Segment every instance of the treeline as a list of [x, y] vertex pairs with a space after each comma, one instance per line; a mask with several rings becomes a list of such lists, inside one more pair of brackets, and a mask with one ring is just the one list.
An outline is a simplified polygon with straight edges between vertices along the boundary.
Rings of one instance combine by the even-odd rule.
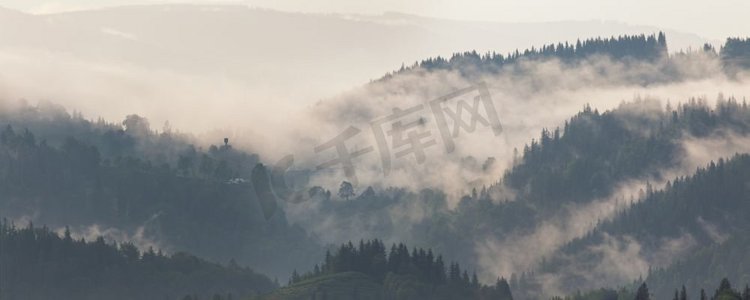
[[142, 252], [132, 243], [108, 244], [101, 236], [92, 241], [73, 238], [67, 229], [61, 236], [46, 227], [39, 228], [30, 223], [27, 227], [19, 228], [4, 219], [0, 227], [0, 299], [149, 299], [181, 299], [187, 294], [205, 297], [216, 295], [241, 298], [271, 291], [278, 286], [269, 279], [247, 268], [232, 262], [225, 266], [209, 262], [185, 253], [166, 255], [151, 248]]
[[583, 40], [577, 40], [575, 44], [565, 43], [550, 44], [537, 48], [533, 47], [522, 51], [517, 50], [506, 55], [494, 52], [482, 54], [472, 51], [454, 54], [449, 58], [438, 57], [426, 59], [415, 63], [410, 67], [402, 66], [399, 70], [385, 76], [384, 80], [397, 74], [417, 69], [430, 70], [470, 70], [497, 73], [505, 66], [514, 64], [522, 60], [538, 60], [555, 58], [565, 63], [571, 63], [595, 56], [605, 56], [615, 59], [626, 59], [648, 61], [654, 61], [668, 56], [666, 37], [662, 31], [656, 35], [629, 35], [607, 38], [600, 37]]
[[[555, 59], [566, 65], [573, 65], [594, 57], [606, 57], [613, 60], [625, 63], [636, 62], [654, 63], [658, 61], [663, 62], [656, 70], [667, 78], [678, 79], [682, 76], [692, 77], [698, 74], [678, 74], [679, 65], [686, 63], [693, 59], [701, 60], [700, 54], [707, 54], [711, 57], [718, 57], [715, 49], [711, 44], [706, 44], [700, 49], [686, 52], [681, 50], [674, 56], [669, 56], [665, 33], [661, 32], [655, 35], [629, 35], [607, 38], [600, 37], [578, 40], [574, 43], [564, 43], [550, 44], [523, 50], [516, 50], [506, 55], [494, 52], [479, 53], [474, 50], [460, 53], [455, 53], [449, 58], [439, 56], [422, 60], [408, 66], [404, 65], [399, 69], [383, 76], [380, 81], [386, 80], [399, 74], [411, 72], [418, 70], [430, 71], [439, 70], [449, 70], [460, 71], [463, 75], [484, 74], [495, 74], [505, 71], [517, 72], [521, 70], [515, 68], [519, 62], [528, 61], [542, 61], [550, 59]], [[734, 75], [743, 70], [750, 69], [750, 38], [728, 38], [721, 48], [719, 57], [727, 74]], [[666, 80], [658, 76], [639, 83], [648, 83], [652, 80]], [[654, 76], [658, 74], [642, 74], [646, 76]]]
[[349, 272], [355, 272], [364, 273], [377, 282], [383, 284], [384, 292], [386, 299], [488, 299], [509, 300], [513, 299], [509, 285], [506, 279], [498, 278], [495, 284], [491, 286], [484, 285], [480, 283], [475, 273], [470, 276], [467, 270], [462, 270], [458, 263], [451, 263], [447, 266], [441, 255], [435, 255], [430, 249], [426, 250], [414, 248], [410, 251], [405, 244], [392, 245], [390, 251], [386, 252], [386, 246], [378, 239], [369, 241], [361, 241], [357, 247], [350, 242], [340, 246], [334, 254], [327, 252], [325, 259], [321, 266], [316, 265], [313, 271], [300, 275], [295, 271], [292, 275], [290, 281], [291, 286], [307, 281], [311, 281], [326, 275]]

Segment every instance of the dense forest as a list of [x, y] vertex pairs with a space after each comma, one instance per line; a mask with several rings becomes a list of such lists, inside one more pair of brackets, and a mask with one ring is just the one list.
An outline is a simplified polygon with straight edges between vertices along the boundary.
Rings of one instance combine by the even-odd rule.
[[[534, 140], [524, 148], [514, 165], [497, 185], [485, 187], [464, 197], [455, 209], [448, 209], [446, 195], [438, 190], [424, 190], [417, 193], [399, 188], [380, 190], [369, 188], [348, 199], [339, 199], [323, 187], [313, 187], [296, 201], [316, 203], [339, 223], [330, 227], [373, 238], [383, 236], [411, 241], [418, 247], [430, 248], [474, 270], [481, 268], [471, 246], [482, 237], [502, 238], [532, 229], [568, 203], [584, 204], [610, 194], [619, 182], [627, 179], [658, 175], [660, 170], [677, 164], [684, 151], [679, 141], [685, 137], [704, 138], [731, 132], [740, 136], [748, 134], [750, 111], [745, 103], [721, 98], [712, 109], [702, 100], [692, 100], [664, 110], [647, 101], [624, 103], [617, 109], [601, 113], [587, 106], [560, 129], [543, 131], [539, 140]], [[298, 227], [288, 225], [281, 207], [275, 217], [265, 220], [261, 203], [251, 184], [231, 183], [219, 175], [179, 170], [179, 158], [171, 165], [153, 166], [149, 161], [133, 157], [99, 153], [98, 147], [86, 144], [73, 137], [63, 138], [57, 147], [37, 138], [31, 131], [6, 126], [1, 136], [3, 177], [3, 211], [23, 216], [32, 213], [51, 224], [98, 224], [134, 230], [143, 227], [146, 233], [167, 242], [170, 246], [220, 261], [236, 258], [238, 262], [255, 266], [273, 263], [267, 258], [300, 253], [295, 259], [323, 254], [323, 247], [311, 241], [309, 247], [294, 243], [310, 240], [302, 228], [316, 225], [303, 223]], [[550, 258], [539, 270], [506, 275], [517, 299], [537, 298], [541, 286], [535, 278], [536, 273], [549, 271], [555, 260]], [[420, 207], [429, 217], [412, 223], [388, 216], [393, 209], [413, 205]], [[221, 153], [239, 151], [226, 144], [199, 155], [219, 160]], [[227, 235], [242, 247], [223, 247], [204, 242], [226, 243]], [[662, 287], [688, 283], [675, 279], [656, 286], [658, 294]], [[496, 198], [507, 188], [513, 189], [515, 199]], [[359, 230], [358, 222], [380, 224], [368, 231]], [[701, 279], [700, 284], [720, 276], [729, 276], [718, 271]], [[313, 259], [305, 259], [306, 264], [290, 263], [290, 269], [313, 265]], [[266, 173], [265, 168], [258, 164], [250, 173]], [[368, 273], [359, 270], [344, 270], [326, 276], [348, 272]], [[35, 202], [20, 201], [31, 196], [40, 199]], [[118, 134], [138, 140], [125, 130]], [[227, 203], [217, 208], [215, 200]], [[585, 286], [584, 282], [577, 282], [575, 286]]]
[[[727, 161], [721, 160], [698, 170], [694, 175], [684, 178], [676, 178], [668, 183], [664, 190], [648, 191], [644, 198], [624, 210], [611, 220], [605, 221], [584, 237], [573, 241], [561, 249], [559, 255], [546, 261], [542, 268], [546, 272], [561, 274], [574, 263], [578, 268], [596, 265], [599, 261], [591, 245], [603, 244], [610, 239], [637, 243], [643, 253], [650, 253], [656, 257], [665, 241], [682, 239], [690, 242], [681, 245], [681, 249], [665, 254], [677, 256], [681, 250], [690, 253], [665, 269], [650, 270], [646, 281], [656, 288], [652, 290], [661, 300], [671, 293], [668, 287], [683, 284], [691, 290], [695, 290], [722, 276], [745, 282], [750, 281], [750, 269], [747, 244], [744, 235], [750, 227], [746, 214], [750, 201], [747, 184], [750, 179], [750, 156], [742, 153]], [[565, 281], [572, 285], [582, 286], [581, 279], [571, 275]]]
[[209, 262], [188, 254], [179, 252], [167, 256], [160, 250], [149, 249], [141, 253], [132, 243], [109, 244], [100, 237], [92, 241], [72, 238], [69, 230], [65, 230], [61, 236], [45, 227], [39, 228], [30, 223], [21, 229], [4, 220], [0, 228], [0, 299], [7, 299], [174, 299], [179, 300], [188, 295], [207, 298], [216, 295], [223, 297], [239, 299], [268, 292], [278, 287], [270, 279], [247, 268], [240, 267], [233, 261], [225, 266]]
[[[643, 178], [668, 181], [670, 174], [661, 172], [682, 165], [686, 150], [682, 141], [688, 137], [697, 139], [735, 135], [746, 136], [750, 133], [750, 109], [747, 104], [732, 98], [720, 98], [714, 107], [707, 106], [705, 99], [694, 99], [665, 109], [651, 101], [637, 101], [626, 103], [611, 111], [600, 112], [587, 106], [560, 129], [542, 131], [541, 137], [524, 147], [514, 165], [497, 184], [478, 189], [462, 198], [455, 209], [449, 209], [446, 195], [439, 191], [427, 189], [415, 193], [402, 189], [389, 189], [383, 190], [368, 188], [349, 200], [335, 199], [321, 187], [312, 188], [303, 203], [307, 207], [336, 216], [334, 225], [328, 224], [327, 228], [343, 228], [338, 233], [351, 240], [358, 236], [373, 237], [396, 237], [395, 240], [408, 240], [418, 247], [432, 248], [449, 259], [458, 261], [472, 269], [481, 269], [473, 245], [487, 237], [501, 239], [530, 233], [542, 223], [556, 217], [571, 205], [585, 205], [612, 194], [621, 182]], [[526, 292], [535, 293], [540, 289], [534, 278], [534, 268], [530, 268], [526, 273], [506, 274], [516, 296], [523, 298]], [[429, 216], [415, 221], [391, 217], [390, 212], [396, 210], [414, 210], [416, 206], [421, 214]], [[305, 220], [304, 226], [310, 228], [317, 226], [316, 219]], [[620, 202], [624, 208], [630, 199], [624, 198]], [[650, 190], [644, 185], [644, 194]], [[639, 197], [636, 190], [632, 196]], [[728, 199], [735, 202], [741, 199]]]
[[73, 231], [85, 231], [92, 226], [117, 229], [130, 235], [140, 231], [153, 240], [159, 240], [167, 249], [188, 251], [199, 256], [223, 262], [235, 259], [240, 263], [251, 265], [267, 274], [284, 277], [294, 266], [303, 266], [324, 250], [300, 228], [288, 224], [282, 210], [273, 210], [274, 200], [261, 198], [264, 194], [256, 191], [250, 181], [255, 178], [262, 183], [267, 175], [264, 166], [257, 164], [257, 157], [232, 148], [230, 144], [209, 147], [206, 152], [190, 144], [188, 139], [177, 134], [163, 133], [157, 134], [149, 129], [147, 119], [131, 115], [119, 126], [102, 122], [94, 123], [77, 116], [71, 116], [54, 106], [41, 105], [37, 107], [23, 106], [18, 114], [9, 114], [0, 136], [0, 209], [4, 217], [21, 218], [32, 216], [38, 221], [54, 228], [69, 225]]
[[714, 108], [708, 106], [705, 99], [691, 99], [685, 103], [663, 109], [648, 101], [642, 102], [625, 103], [615, 110], [602, 113], [587, 107], [576, 116], [566, 122], [563, 129], [543, 130], [539, 139], [525, 146], [519, 163], [506, 173], [504, 182], [519, 191], [524, 191], [523, 196], [526, 200], [555, 207], [561, 203], [591, 200], [611, 194], [614, 184], [628, 178], [636, 178], [676, 164], [681, 159], [684, 150], [679, 142], [684, 138], [703, 138], [734, 134], [744, 136], [750, 133], [750, 110], [746, 102], [731, 98], [727, 99], [720, 95]]
[[733, 74], [741, 70], [750, 69], [750, 38], [728, 38], [721, 50], [721, 59], [725, 69], [728, 69]]

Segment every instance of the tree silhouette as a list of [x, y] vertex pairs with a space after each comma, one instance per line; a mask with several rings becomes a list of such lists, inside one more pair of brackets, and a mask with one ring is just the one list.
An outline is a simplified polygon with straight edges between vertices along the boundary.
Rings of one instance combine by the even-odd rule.
[[639, 286], [639, 287], [636, 293], [635, 300], [650, 300], [650, 296], [648, 288], [645, 282]]
[[350, 182], [344, 181], [343, 181], [340, 186], [337, 195], [341, 198], [348, 200], [352, 197], [356, 195], [355, 194], [353, 186]]

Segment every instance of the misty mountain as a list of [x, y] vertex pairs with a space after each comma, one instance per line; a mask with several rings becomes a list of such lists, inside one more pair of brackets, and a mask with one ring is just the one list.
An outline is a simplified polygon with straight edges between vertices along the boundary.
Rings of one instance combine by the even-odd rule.
[[268, 274], [287, 276], [290, 270], [296, 267], [311, 265], [310, 260], [324, 249], [300, 227], [289, 225], [281, 209], [276, 209], [275, 202], [262, 192], [262, 178], [269, 176], [262, 166], [257, 166], [257, 156], [234, 150], [229, 143], [204, 150], [189, 143], [188, 137], [175, 133], [155, 134], [148, 126], [148, 121], [135, 115], [128, 116], [122, 125], [91, 121], [69, 115], [57, 106], [22, 106], [16, 110], [4, 112], [4, 128], [0, 136], [0, 188], [3, 192], [0, 201], [1, 216], [20, 221], [31, 220], [57, 229], [68, 225], [74, 233], [91, 237], [104, 236], [112, 241], [133, 243], [142, 248], [153, 246], [169, 251], [187, 251], [215, 261], [226, 262], [232, 259]]
[[[386, 71], [430, 57], [450, 55], [455, 52], [467, 51], [508, 53], [553, 41], [570, 42], [590, 36], [616, 36], [627, 34], [653, 33], [666, 29], [610, 22], [586, 21], [523, 24], [442, 20], [394, 13], [375, 16], [289, 13], [242, 6], [178, 5], [116, 7], [98, 10], [44, 15], [29, 15], [5, 9], [0, 10], [0, 61], [4, 66], [0, 84], [5, 98], [49, 99], [91, 116], [101, 116], [109, 120], [118, 119], [137, 110], [157, 125], [169, 120], [175, 128], [196, 132], [232, 127], [249, 117], [256, 117], [257, 107], [248, 106], [248, 101], [264, 102], [270, 99], [293, 105], [307, 105], [378, 78]], [[694, 35], [666, 30], [673, 50], [702, 47], [707, 40]], [[209, 110], [197, 108], [201, 100], [220, 104]], [[33, 88], [38, 81], [48, 82], [45, 89]], [[177, 116], [184, 115], [204, 115], [199, 119]]]
[[[472, 73], [497, 73], [503, 71], [503, 67], [507, 65], [513, 66], [524, 60], [538, 60], [557, 59], [567, 64], [573, 64], [595, 56], [609, 57], [615, 60], [630, 61], [647, 61], [653, 63], [669, 58], [666, 37], [662, 31], [658, 35], [622, 36], [615, 38], [601, 38], [582, 40], [578, 40], [573, 44], [569, 42], [545, 45], [538, 49], [533, 47], [522, 52], [516, 51], [505, 56], [496, 52], [480, 54], [475, 51], [454, 54], [448, 59], [440, 57], [426, 59], [408, 68], [403, 68], [392, 74], [388, 74], [384, 79], [406, 72], [413, 72], [417, 69], [430, 71], [439, 69], [458, 70], [465, 76], [477, 76]], [[708, 51], [712, 49], [710, 45], [706, 44], [704, 50]]]
[[[385, 66], [412, 62], [424, 57], [450, 54], [461, 48], [482, 52], [492, 50], [507, 52], [545, 43], [551, 40], [573, 42], [580, 37], [618, 35], [660, 31], [659, 29], [608, 22], [559, 22], [551, 24], [529, 24], [466, 22], [434, 19], [395, 13], [376, 16], [352, 15], [325, 15], [290, 13], [240, 6], [157, 5], [153, 6], [127, 6], [97, 10], [44, 15], [30, 15], [4, 9], [0, 20], [3, 24], [4, 48], [23, 47], [54, 52], [60, 51], [82, 57], [127, 62], [150, 67], [231, 73], [240, 72], [253, 72], [253, 68], [261, 68], [266, 72], [292, 65], [333, 72], [332, 67], [341, 67], [345, 63], [356, 63], [373, 78]], [[693, 35], [669, 31], [674, 50], [687, 49], [686, 44], [698, 48], [708, 41]], [[367, 56], [360, 49], [368, 49]]]
[[[650, 35], [628, 35], [609, 38], [600, 38], [578, 39], [575, 43], [563, 42], [543, 45], [539, 47], [504, 54], [495, 52], [480, 53], [473, 51], [455, 53], [448, 58], [439, 56], [422, 60], [408, 67], [402, 66], [399, 70], [389, 73], [379, 80], [388, 80], [395, 76], [440, 70], [456, 71], [465, 77], [479, 80], [488, 74], [509, 73], [522, 78], [528, 75], [522, 67], [524, 63], [554, 60], [571, 69], [588, 61], [605, 58], [622, 63], [629, 69], [638, 69], [638, 62], [650, 64], [654, 67], [633, 77], [615, 78], [621, 80], [615, 84], [627, 84], [650, 85], [682, 81], [716, 74], [695, 74], [693, 69], [685, 68], [686, 62], [703, 60], [708, 58], [719, 59], [725, 73], [734, 77], [739, 73], [750, 69], [749, 44], [748, 39], [728, 38], [720, 48], [720, 56], [714, 46], [708, 43], [697, 49], [673, 55], [669, 54], [666, 35], [662, 32]], [[611, 77], [606, 68], [596, 70], [604, 78]]]
[[[727, 140], [733, 143], [744, 144], [748, 134], [747, 103], [720, 99], [713, 110], [698, 100], [668, 112], [638, 110], [636, 105], [626, 105], [610, 114], [626, 120], [630, 116], [637, 120], [625, 121], [626, 128], [639, 135], [640, 142], [621, 136], [615, 140], [596, 142], [598, 136], [617, 136], [611, 123], [600, 128], [577, 137], [575, 122], [566, 123], [568, 137], [581, 142], [580, 147], [567, 148], [551, 140], [565, 140], [543, 131], [539, 144], [534, 143], [526, 149], [523, 161], [506, 174], [505, 183], [524, 191], [516, 196], [537, 203], [538, 210], [552, 212], [541, 219], [553, 217], [566, 205], [559, 202], [593, 201], [587, 205], [575, 207], [569, 211], [574, 221], [579, 213], [588, 218], [589, 230], [580, 231], [581, 236], [561, 247], [552, 254], [538, 257], [539, 271], [525, 280], [550, 288], [556, 287], [569, 293], [582, 287], [593, 288], [646, 276], [648, 268], [670, 266], [683, 260], [690, 261], [689, 255], [695, 251], [716, 251], [713, 245], [731, 236], [739, 236], [744, 224], [741, 206], [745, 204], [744, 185], [720, 188], [717, 182], [701, 181], [706, 171], [698, 170], [691, 179], [685, 175], [685, 163], [694, 160], [695, 147], [703, 143], [714, 152], [722, 171], [725, 160], [720, 155], [732, 156], [735, 151], [745, 151], [743, 146], [724, 148], [714, 140]], [[670, 282], [654, 280], [654, 290], [659, 298], [667, 297], [674, 285], [685, 284], [694, 290], [714, 281], [716, 276], [745, 280], [737, 277], [741, 272], [714, 272], [712, 278], [695, 273]], [[601, 189], [616, 183], [626, 182], [628, 177], [647, 181], [637, 191], [630, 188], [626, 193]], [[738, 261], [721, 263], [712, 260], [712, 267], [727, 271], [738, 265]], [[733, 159], [737, 173], [745, 169], [742, 157]], [[643, 174], [615, 175], [621, 171], [640, 169]], [[592, 153], [601, 148], [609, 159]], [[704, 189], [722, 189], [713, 193], [697, 192]], [[666, 187], [658, 193], [651, 183]], [[596, 209], [599, 213], [586, 215], [586, 209]], [[712, 161], [708, 168], [710, 174], [717, 165]], [[530, 171], [527, 165], [535, 165], [535, 171]], [[676, 193], [678, 188], [685, 188], [683, 193]], [[546, 190], [548, 195], [534, 194]], [[539, 238], [560, 238], [543, 235]], [[727, 177], [742, 177], [738, 173]], [[603, 158], [600, 165], [595, 157]], [[523, 288], [516, 293], [524, 295]]]
[[[693, 293], [711, 285], [708, 277], [723, 274], [732, 278], [747, 278], [748, 271], [747, 260], [747, 248], [748, 242], [744, 235], [730, 236], [720, 244], [710, 243], [702, 245], [696, 249], [694, 253], [682, 259], [667, 267], [661, 268], [655, 268], [648, 274], [647, 281], [652, 285], [660, 288], [655, 291], [666, 296], [671, 291], [666, 287], [670, 284], [683, 284]], [[743, 294], [747, 296], [747, 288]]]
[[[524, 42], [545, 26], [446, 21], [394, 14], [379, 16], [304, 15], [230, 6], [169, 5], [128, 7], [39, 16], [0, 10], [0, 33], [8, 32], [8, 39], [0, 42], [0, 60], [19, 76], [0, 76], [3, 98], [60, 98], [65, 108], [41, 101], [37, 104], [0, 102], [0, 214], [19, 223], [29, 220], [59, 229], [69, 226], [72, 234], [102, 241], [78, 246], [104, 248], [104, 239], [132, 244], [125, 249], [159, 247], [172, 254], [187, 251], [209, 261], [233, 261], [282, 280], [291, 273], [290, 285], [269, 295], [270, 299], [316, 296], [325, 289], [344, 298], [361, 293], [377, 298], [503, 298], [540, 299], [586, 289], [623, 287], [643, 275], [660, 298], [682, 283], [694, 289], [723, 277], [746, 281], [743, 231], [745, 155], [728, 161], [718, 160], [746, 150], [750, 125], [750, 112], [745, 101], [720, 95], [712, 107], [704, 97], [664, 106], [658, 95], [681, 95], [710, 86], [729, 87], [728, 93], [746, 90], [742, 73], [749, 48], [747, 39], [729, 39], [719, 51], [708, 45], [683, 53], [671, 53], [664, 33], [584, 39], [579, 43], [567, 37], [544, 40], [541, 47], [504, 54], [485, 52], [468, 32], [488, 32], [487, 49], [503, 49], [505, 25], [516, 35], [530, 28]], [[455, 153], [432, 157], [426, 164], [394, 163], [393, 175], [386, 178], [377, 158], [359, 161], [361, 185], [351, 184], [337, 169], [315, 172], [317, 162], [298, 152], [292, 176], [304, 185], [278, 189], [274, 159], [285, 151], [305, 151], [347, 126], [369, 128], [374, 119], [475, 85], [478, 80], [489, 86], [503, 116], [503, 136], [482, 136], [488, 128], [462, 135]], [[336, 87], [371, 78], [369, 66], [398, 65], [415, 52], [421, 58], [452, 53], [463, 35], [477, 50], [424, 60], [378, 80], [316, 104], [300, 116], [277, 110], [283, 96], [262, 102], [246, 101], [257, 81], [273, 92], [310, 76]], [[208, 143], [171, 127], [164, 117], [179, 115], [176, 128], [217, 128], [240, 120], [266, 139], [222, 135]], [[431, 249], [457, 264], [447, 270], [423, 250], [396, 249], [386, 256], [385, 243]], [[292, 147], [280, 143], [281, 123], [310, 131], [290, 136]], [[348, 243], [326, 257], [323, 266], [312, 267], [332, 245], [373, 238], [359, 249]], [[425, 41], [450, 44], [452, 52], [422, 53]], [[122, 261], [123, 247], [106, 246], [108, 254]], [[635, 90], [657, 95], [628, 102]], [[43, 229], [38, 235], [57, 244], [61, 239]], [[461, 273], [457, 263], [477, 273], [476, 280]], [[581, 22], [580, 26], [607, 29], [611, 24]], [[8, 229], [13, 234], [35, 236], [37, 231]], [[80, 112], [96, 112], [97, 121], [86, 120]], [[432, 125], [432, 117], [420, 117], [420, 126]], [[153, 119], [133, 113], [157, 111]], [[700, 268], [711, 270], [704, 275], [687, 274]], [[242, 291], [269, 291], [266, 285]], [[27, 32], [3, 29], [23, 25]], [[633, 296], [630, 285], [620, 294]], [[280, 119], [275, 124], [257, 116]], [[713, 159], [719, 162], [695, 171]]]
[[[719, 276], [724, 276], [738, 282], [746, 282], [748, 271], [747, 243], [744, 233], [748, 230], [747, 207], [747, 180], [750, 158], [746, 155], [738, 155], [726, 161], [722, 159], [698, 170], [693, 176], [677, 178], [670, 182], [664, 190], [647, 191], [643, 199], [618, 213], [612, 220], [604, 222], [585, 236], [568, 244], [555, 256], [541, 267], [546, 272], [582, 272], [565, 280], [566, 285], [581, 286], [574, 281], [581, 277], [599, 276], [597, 265], [603, 260], [612, 259], [611, 254], [620, 251], [624, 255], [634, 255], [628, 259], [631, 264], [647, 263], [651, 267], [657, 267], [661, 263], [667, 263], [663, 269], [650, 269], [646, 280], [657, 298], [668, 298], [676, 285], [685, 285], [692, 293], [710, 285]], [[638, 252], [632, 253], [627, 251], [635, 246]]]
[[[746, 103], [730, 99], [720, 100], [715, 108], [709, 108], [704, 100], [693, 100], [665, 110], [655, 101], [638, 101], [622, 104], [619, 108], [601, 113], [588, 106], [558, 129], [542, 131], [541, 137], [526, 145], [513, 165], [498, 183], [475, 190], [462, 198], [455, 208], [450, 208], [444, 193], [427, 189], [417, 193], [393, 188], [384, 190], [368, 188], [356, 192], [360, 195], [349, 199], [340, 199], [318, 186], [287, 205], [287, 210], [300, 225], [336, 240], [377, 237], [392, 241], [407, 241], [419, 247], [429, 247], [471, 268], [483, 271], [484, 279], [497, 274], [508, 278], [516, 296], [522, 299], [535, 299], [541, 297], [540, 293], [568, 293], [580, 288], [615, 285], [635, 280], [641, 271], [645, 277], [648, 264], [635, 264], [632, 269], [607, 269], [608, 261], [600, 261], [585, 255], [578, 261], [532, 276], [524, 273], [550, 269], [552, 256], [569, 242], [599, 229], [602, 221], [628, 210], [630, 198], [651, 193], [673, 177], [692, 174], [707, 158], [701, 155], [704, 146], [714, 152], [709, 159], [742, 151], [750, 129], [750, 120]], [[569, 282], [564, 271], [579, 265], [588, 265], [602, 269], [591, 273], [581, 270], [584, 276], [577, 281]], [[650, 211], [657, 218], [669, 220], [680, 215], [668, 211]], [[683, 253], [674, 253], [675, 257], [653, 257], [653, 264], [669, 263]], [[726, 150], [719, 150], [714, 140], [733, 139]], [[659, 228], [676, 229], [663, 223]], [[675, 282], [660, 287], [671, 289]], [[640, 258], [640, 253], [634, 253], [632, 258]], [[650, 225], [634, 221], [646, 228]], [[598, 250], [599, 244], [588, 246]], [[718, 213], [728, 208], [717, 208]], [[320, 215], [327, 216], [321, 222]]]
[[[348, 142], [357, 147], [377, 146], [379, 151], [387, 145], [375, 139], [376, 133], [370, 122], [389, 116], [393, 118], [395, 110], [417, 109], [411, 116], [403, 116], [404, 120], [424, 118], [423, 130], [441, 139], [437, 111], [420, 105], [433, 102], [456, 91], [484, 85], [494, 104], [494, 110], [503, 128], [503, 133], [490, 132], [487, 125], [474, 127], [474, 111], [466, 110], [472, 122], [467, 128], [452, 124], [457, 146], [443, 152], [437, 146], [424, 150], [431, 163], [414, 162], [411, 156], [393, 161], [392, 168], [397, 175], [381, 176], [387, 172], [375, 155], [357, 157], [357, 173], [364, 191], [368, 184], [385, 189], [389, 186], [402, 186], [404, 181], [411, 189], [440, 188], [451, 196], [450, 206], [456, 205], [460, 196], [475, 188], [493, 184], [511, 164], [512, 160], [528, 141], [537, 137], [541, 129], [563, 127], [566, 120], [586, 105], [602, 111], [615, 108], [624, 100], [636, 98], [656, 99], [665, 102], [709, 94], [742, 95], [747, 92], [747, 85], [743, 84], [746, 72], [740, 70], [734, 74], [719, 51], [710, 46], [695, 51], [666, 55], [669, 38], [662, 34], [615, 37], [583, 39], [573, 44], [555, 43], [508, 54], [469, 52], [455, 54], [449, 58], [430, 58], [386, 76], [382, 79], [317, 104], [304, 116], [314, 120], [315, 130], [301, 129], [293, 132], [299, 141], [281, 143], [299, 146], [301, 141], [310, 149], [341, 133], [347, 125], [366, 130]], [[445, 99], [445, 110], [464, 109], [471, 104], [470, 94]], [[312, 165], [318, 156], [305, 149], [284, 147], [297, 156], [299, 164]], [[321, 176], [316, 181], [330, 189], [338, 185], [328, 176]], [[439, 176], [444, 172], [461, 173], [457, 178]], [[334, 174], [343, 177], [339, 170], [333, 170]], [[484, 114], [480, 106], [478, 113]]]

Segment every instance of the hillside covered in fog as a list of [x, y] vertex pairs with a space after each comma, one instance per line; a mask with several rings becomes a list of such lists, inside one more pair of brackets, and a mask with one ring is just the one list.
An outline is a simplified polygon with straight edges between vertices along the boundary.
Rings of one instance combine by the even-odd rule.
[[299, 14], [235, 6], [157, 5], [40, 15], [0, 10], [0, 160], [0, 298], [21, 299], [175, 299], [623, 299], [699, 298], [748, 300], [750, 265], [748, 232], [750, 116], [750, 39], [732, 37], [718, 43], [687, 34], [605, 22], [561, 22], [553, 24], [515, 24], [451, 21], [396, 14], [378, 16]]

